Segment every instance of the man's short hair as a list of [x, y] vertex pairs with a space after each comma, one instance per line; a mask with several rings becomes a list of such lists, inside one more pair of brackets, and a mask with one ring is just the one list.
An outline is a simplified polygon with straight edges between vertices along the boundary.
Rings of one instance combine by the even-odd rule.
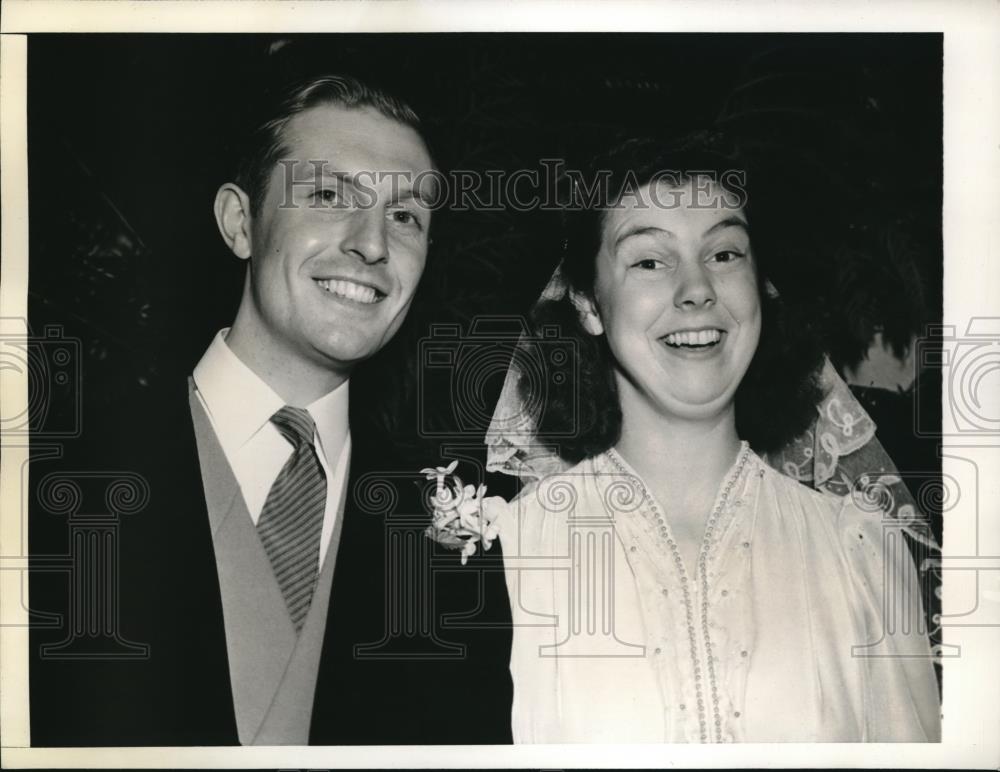
[[379, 88], [366, 84], [351, 76], [327, 74], [300, 80], [281, 90], [270, 100], [249, 131], [238, 165], [235, 182], [249, 195], [252, 215], [258, 215], [266, 195], [271, 172], [278, 160], [288, 152], [284, 134], [285, 126], [295, 115], [318, 105], [331, 104], [351, 108], [371, 108], [388, 118], [420, 132], [420, 119], [411, 107], [400, 99]]

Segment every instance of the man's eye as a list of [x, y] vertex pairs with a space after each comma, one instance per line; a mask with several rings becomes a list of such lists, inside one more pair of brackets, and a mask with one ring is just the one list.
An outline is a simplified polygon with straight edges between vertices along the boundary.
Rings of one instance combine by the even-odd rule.
[[393, 220], [402, 224], [415, 226], [422, 229], [422, 224], [419, 218], [412, 212], [405, 210], [396, 210], [392, 212]]
[[662, 261], [654, 258], [645, 258], [635, 262], [632, 266], [644, 270], [657, 270], [663, 266]]
[[313, 194], [318, 203], [330, 206], [338, 202], [340, 198], [336, 190], [328, 188], [318, 190]]

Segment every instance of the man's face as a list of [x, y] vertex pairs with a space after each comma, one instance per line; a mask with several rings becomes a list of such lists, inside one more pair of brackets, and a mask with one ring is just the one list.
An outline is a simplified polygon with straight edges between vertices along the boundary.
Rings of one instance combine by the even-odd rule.
[[243, 298], [256, 346], [270, 347], [265, 356], [273, 362], [313, 364], [344, 371], [381, 349], [402, 324], [425, 265], [431, 212], [419, 196], [433, 181], [432, 162], [422, 139], [414, 130], [369, 108], [348, 108], [338, 105], [319, 105], [296, 115], [286, 124], [283, 135], [285, 151], [272, 171], [266, 195], [251, 225], [250, 296]]

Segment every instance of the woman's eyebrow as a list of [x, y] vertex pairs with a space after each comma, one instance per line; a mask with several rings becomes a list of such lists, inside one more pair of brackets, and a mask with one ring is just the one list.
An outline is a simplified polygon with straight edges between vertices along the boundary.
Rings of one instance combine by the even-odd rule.
[[[626, 230], [617, 237], [614, 243], [616, 248], [624, 241], [631, 237], [645, 235], [661, 235], [670, 238], [675, 238], [675, 233], [669, 230], [655, 226], [637, 226]], [[725, 228], [736, 227], [743, 229], [749, 236], [749, 227], [745, 220], [737, 216], [730, 216], [715, 223], [702, 234], [703, 238]]]
[[708, 236], [720, 230], [731, 227], [737, 227], [743, 229], [749, 236], [749, 228], [747, 222], [743, 219], [735, 215], [723, 219], [715, 223], [706, 230], [702, 235], [704, 237]]
[[664, 235], [668, 237], [673, 238], [675, 234], [669, 230], [654, 226], [637, 226], [639, 227], [629, 228], [617, 237], [614, 243], [615, 249], [624, 241], [631, 237], [645, 235]]

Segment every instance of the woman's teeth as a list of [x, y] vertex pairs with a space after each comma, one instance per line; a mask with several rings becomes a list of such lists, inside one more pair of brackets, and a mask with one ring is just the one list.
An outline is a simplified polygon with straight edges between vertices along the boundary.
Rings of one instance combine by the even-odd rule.
[[674, 347], [687, 346], [703, 346], [712, 345], [720, 341], [722, 334], [720, 330], [704, 330], [700, 331], [686, 331], [668, 334], [664, 339], [667, 344]]
[[343, 280], [316, 280], [319, 286], [330, 293], [359, 303], [370, 304], [377, 302], [380, 295], [375, 289], [349, 281]]

